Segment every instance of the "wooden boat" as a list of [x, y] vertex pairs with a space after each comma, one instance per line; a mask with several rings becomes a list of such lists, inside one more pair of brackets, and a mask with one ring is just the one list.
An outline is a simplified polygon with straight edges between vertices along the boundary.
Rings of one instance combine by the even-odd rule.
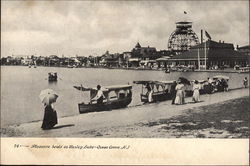
[[97, 93], [97, 89], [95, 88], [87, 88], [80, 86], [74, 86], [77, 90], [84, 91], [89, 91], [90, 93], [90, 101], [89, 103], [85, 103], [83, 102], [78, 104], [80, 114], [81, 113], [94, 112], [101, 111], [105, 111], [114, 109], [123, 108], [130, 104], [132, 100], [132, 86], [130, 85], [116, 85], [112, 86], [106, 86], [101, 89], [102, 90], [105, 97], [103, 103], [98, 105], [96, 101], [97, 100], [93, 100]]
[[50, 82], [57, 81], [57, 73], [54, 73], [50, 72], [49, 74], [48, 72], [48, 81]]
[[141, 97], [141, 101], [145, 103], [149, 102], [149, 93], [148, 88], [149, 86], [152, 91], [152, 102], [155, 102], [168, 100], [172, 98], [172, 94], [170, 92], [171, 86], [175, 85], [174, 84], [174, 81], [134, 81], [133, 83], [137, 84], [141, 84], [142, 86], [142, 90], [140, 95]]
[[228, 91], [228, 84], [229, 78], [228, 76], [218, 75], [213, 77], [215, 89], [214, 91], [217, 92]]
[[[218, 75], [216, 76], [212, 77], [214, 78], [209, 82], [208, 80], [197, 80], [200, 85], [201, 89], [199, 90], [200, 92], [200, 94], [211, 94], [217, 92], [225, 91], [225, 87], [226, 89], [228, 86], [229, 77], [228, 76]], [[187, 87], [186, 92], [186, 96], [192, 96], [193, 93], [192, 88], [195, 80], [193, 80], [189, 82], [191, 82], [191, 85]]]

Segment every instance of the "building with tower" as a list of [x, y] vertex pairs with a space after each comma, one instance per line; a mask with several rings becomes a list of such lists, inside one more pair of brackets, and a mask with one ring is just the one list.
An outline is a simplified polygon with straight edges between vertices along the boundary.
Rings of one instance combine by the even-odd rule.
[[232, 68], [236, 65], [242, 66], [243, 67], [248, 65], [248, 61], [249, 57], [241, 52], [234, 50], [234, 47], [232, 43], [217, 42], [215, 41], [209, 40], [207, 41], [192, 47], [187, 51], [173, 57], [168, 60], [168, 65], [178, 66], [179, 65], [183, 65], [187, 66], [190, 65], [195, 66], [196, 69], [200, 68], [203, 69], [214, 69], [228, 67]]

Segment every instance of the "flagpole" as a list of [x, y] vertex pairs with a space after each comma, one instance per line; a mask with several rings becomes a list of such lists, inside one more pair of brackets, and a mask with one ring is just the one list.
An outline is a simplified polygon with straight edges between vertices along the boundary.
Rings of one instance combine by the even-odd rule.
[[200, 71], [200, 58], [199, 51], [199, 47], [198, 49], [198, 68]]
[[205, 71], [206, 69], [206, 40], [205, 42]]

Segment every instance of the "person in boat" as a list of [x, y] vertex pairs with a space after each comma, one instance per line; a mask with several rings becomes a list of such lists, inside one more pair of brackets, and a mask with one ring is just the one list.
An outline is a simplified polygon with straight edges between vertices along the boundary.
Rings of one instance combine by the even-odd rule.
[[243, 84], [246, 89], [248, 85], [248, 80], [246, 76], [243, 80]]
[[209, 84], [212, 84], [213, 80], [212, 79], [208, 77], [207, 80]]
[[97, 95], [95, 97], [97, 101], [98, 106], [99, 105], [102, 105], [103, 103], [104, 95], [102, 89], [101, 91], [101, 86], [99, 85], [97, 85]]
[[174, 80], [173, 85], [171, 85], [170, 92], [172, 99], [172, 104], [175, 104], [176, 93], [176, 89], [175, 89], [177, 85], [176, 80], [175, 82]]
[[149, 104], [151, 102], [153, 102], [153, 98], [152, 97], [153, 93], [152, 88], [151, 88], [149, 83], [147, 83], [146, 86], [147, 91], [146, 95], [148, 96], [148, 100]]
[[183, 83], [181, 83], [180, 79], [177, 83], [176, 87], [175, 90], [176, 88], [176, 93], [175, 104], [179, 105], [184, 104], [185, 100], [184, 99], [184, 87], [185, 87]]
[[43, 121], [41, 128], [44, 130], [47, 130], [53, 128], [58, 122], [57, 118], [57, 114], [55, 110], [53, 109], [53, 105], [51, 104], [44, 104], [45, 108], [44, 116]]
[[57, 73], [54, 73], [54, 79], [57, 80]]
[[200, 85], [198, 81], [196, 79], [193, 86], [193, 95], [192, 100], [195, 102], [199, 102], [200, 100], [200, 94], [199, 89], [200, 91]]

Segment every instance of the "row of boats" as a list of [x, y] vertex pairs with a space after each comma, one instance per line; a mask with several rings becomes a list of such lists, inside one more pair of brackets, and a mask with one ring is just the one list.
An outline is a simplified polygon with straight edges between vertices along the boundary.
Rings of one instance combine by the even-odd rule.
[[[124, 85], [106, 86], [101, 88], [105, 97], [102, 104], [98, 104], [94, 98], [97, 93], [97, 88], [87, 88], [82, 86], [74, 86], [74, 88], [81, 91], [90, 93], [90, 100], [88, 104], [83, 102], [78, 104], [79, 112], [82, 113], [102, 111], [110, 110], [114, 109], [123, 108], [127, 106], [131, 103], [132, 99], [132, 85]], [[142, 88], [141, 87], [141, 92], [140, 96], [141, 98], [141, 102], [145, 103], [149, 103], [148, 90], [149, 86], [152, 91], [152, 102], [157, 102], [169, 100], [173, 98], [173, 94], [172, 92], [173, 86], [176, 86], [176, 81], [152, 81], [146, 80], [148, 81], [134, 81], [133, 84], [140, 84]], [[229, 77], [221, 75], [212, 77], [214, 78], [210, 80], [196, 80], [200, 85], [200, 94], [210, 94], [215, 92], [224, 91], [228, 85]], [[185, 92], [186, 96], [192, 96], [193, 92], [192, 88], [194, 84], [195, 80], [190, 81], [182, 77], [180, 77], [181, 82], [185, 84]]]

